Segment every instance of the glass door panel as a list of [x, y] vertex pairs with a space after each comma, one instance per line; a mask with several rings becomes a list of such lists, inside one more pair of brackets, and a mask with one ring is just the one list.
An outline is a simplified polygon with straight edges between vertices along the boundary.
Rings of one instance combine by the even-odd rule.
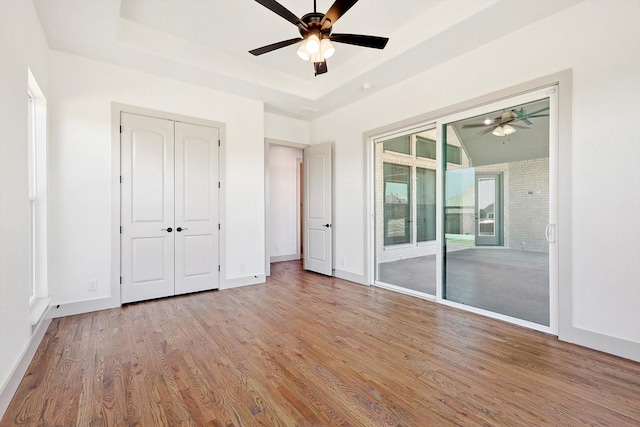
[[[545, 237], [545, 228], [550, 221], [549, 150], [550, 142], [549, 97], [473, 116], [454, 121], [443, 126], [443, 145], [446, 158], [444, 163], [443, 220], [445, 237], [443, 251], [442, 299], [545, 326], [550, 326], [550, 306], [549, 243]], [[454, 153], [448, 146], [460, 146], [459, 152]]]
[[393, 136], [375, 143], [376, 182], [375, 186], [376, 212], [375, 231], [376, 247], [375, 281], [377, 285], [409, 293], [436, 296], [436, 171], [437, 167], [436, 154], [436, 132], [433, 126], [429, 129], [410, 134]]

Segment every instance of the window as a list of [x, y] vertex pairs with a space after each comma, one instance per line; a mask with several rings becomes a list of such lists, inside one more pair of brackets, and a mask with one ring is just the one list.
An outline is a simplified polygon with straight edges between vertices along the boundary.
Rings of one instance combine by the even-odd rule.
[[32, 73], [28, 69], [27, 116], [27, 163], [26, 168], [28, 175], [29, 223], [30, 256], [29, 273], [29, 299], [31, 307], [30, 320], [33, 330], [48, 307], [49, 301], [46, 276], [47, 262], [46, 177], [47, 154], [46, 137], [46, 100]]
[[[418, 135], [416, 138], [416, 153], [418, 157], [436, 160], [436, 141], [434, 140], [425, 138]], [[461, 148], [458, 146], [447, 144], [446, 147], [446, 156], [447, 162], [460, 165], [462, 161], [461, 152]]]
[[435, 170], [416, 167], [416, 200], [417, 222], [417, 242], [431, 241], [436, 239], [436, 172]]
[[383, 169], [384, 177], [384, 242], [385, 246], [411, 242], [411, 168], [408, 166], [389, 163], [384, 163]]
[[29, 214], [30, 224], [30, 273], [29, 277], [30, 289], [30, 301], [32, 302], [36, 297], [36, 272], [37, 258], [36, 254], [37, 248], [37, 215], [36, 206], [37, 184], [36, 138], [35, 125], [35, 102], [30, 89], [28, 92], [28, 128], [27, 132], [28, 138], [28, 163], [27, 167], [28, 173], [28, 185], [30, 208]]
[[418, 136], [417, 135], [416, 142], [416, 148], [417, 156], [419, 157], [431, 159], [436, 159], [436, 144], [435, 140], [428, 139]]
[[457, 146], [456, 146], [448, 144], [446, 146], [446, 159], [447, 163], [451, 163], [459, 165], [461, 165], [462, 161], [461, 156], [461, 148]]
[[389, 151], [404, 154], [411, 155], [411, 135], [406, 135], [387, 140], [383, 142], [383, 147], [384, 151]]
[[385, 238], [380, 240], [384, 247], [435, 241], [436, 237], [436, 154], [435, 127], [418, 133], [394, 137], [381, 142], [377, 149], [379, 160], [378, 167], [382, 170], [380, 184], [379, 200], [383, 203], [382, 211], [383, 219], [378, 223]]

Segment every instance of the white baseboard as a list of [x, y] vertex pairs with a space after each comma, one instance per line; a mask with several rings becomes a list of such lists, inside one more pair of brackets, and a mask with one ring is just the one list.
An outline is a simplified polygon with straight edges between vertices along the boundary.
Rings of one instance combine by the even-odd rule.
[[573, 326], [570, 331], [560, 329], [558, 336], [559, 340], [568, 342], [600, 351], [617, 356], [635, 361], [640, 363], [640, 343], [635, 342], [590, 331]]
[[52, 305], [49, 311], [49, 318], [55, 318], [80, 314], [108, 309], [116, 308], [121, 306], [120, 302], [115, 300], [111, 297], [105, 297], [96, 299], [64, 304], [56, 304]]
[[274, 256], [270, 257], [270, 262], [272, 263], [289, 261], [301, 259], [299, 254], [291, 254], [289, 255], [284, 255]]
[[366, 278], [364, 275], [357, 274], [341, 270], [335, 269], [332, 276], [342, 279], [360, 284], [364, 285], [368, 285]]
[[46, 332], [51, 320], [48, 314], [51, 308], [48, 308], [45, 312], [40, 321], [35, 328], [27, 344], [18, 361], [0, 390], [0, 418], [1, 420], [22, 380]]
[[266, 277], [263, 273], [262, 275], [260, 275], [230, 279], [222, 279], [219, 290], [230, 289], [245, 286], [264, 283], [266, 282]]

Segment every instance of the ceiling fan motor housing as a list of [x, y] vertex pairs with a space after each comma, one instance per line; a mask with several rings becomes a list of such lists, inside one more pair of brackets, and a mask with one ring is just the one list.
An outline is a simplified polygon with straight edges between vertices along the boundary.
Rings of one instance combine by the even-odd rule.
[[330, 36], [332, 29], [331, 22], [328, 18], [326, 21], [330, 24], [328, 25], [324, 24], [324, 29], [321, 23], [325, 15], [321, 13], [314, 12], [304, 15], [301, 20], [306, 26], [299, 25], [299, 31], [302, 37], [305, 38], [311, 34], [316, 34], [320, 39], [327, 38]]

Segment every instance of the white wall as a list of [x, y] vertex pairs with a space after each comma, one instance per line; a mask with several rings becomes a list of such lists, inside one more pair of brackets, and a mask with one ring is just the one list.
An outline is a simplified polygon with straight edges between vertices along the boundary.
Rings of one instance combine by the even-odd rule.
[[310, 122], [308, 121], [291, 118], [271, 113], [264, 113], [264, 128], [265, 138], [277, 143], [292, 143], [300, 145], [308, 145], [310, 140]]
[[[47, 45], [32, 2], [13, 0], [2, 0], [0, 4], [0, 395], [4, 391], [12, 373], [29, 344], [31, 333], [29, 321], [29, 265], [30, 261], [29, 242], [30, 232], [27, 163], [27, 115], [28, 67], [32, 72], [44, 94], [48, 97], [47, 60]], [[0, 418], [6, 403], [3, 394], [0, 403]]]
[[[573, 340], [608, 351], [617, 352], [640, 360], [640, 311], [637, 306], [640, 299], [640, 207], [640, 128], [638, 124], [640, 107], [640, 1], [586, 1], [394, 86], [313, 121], [311, 131], [313, 143], [335, 140], [335, 256], [339, 267], [356, 275], [365, 275], [365, 250], [363, 244], [365, 229], [365, 155], [363, 134], [373, 129], [405, 120], [567, 69], [573, 71], [572, 136], [572, 170], [560, 170], [561, 176], [572, 172], [572, 253], [567, 262], [572, 263], [572, 283], [561, 283], [561, 287], [571, 287], [573, 305], [560, 308], [572, 312], [571, 327], [588, 334]], [[503, 61], [496, 61], [496, 53], [507, 50]]]
[[271, 145], [269, 151], [269, 174], [270, 196], [269, 210], [270, 226], [269, 252], [272, 261], [291, 259], [300, 253], [297, 245], [299, 230], [298, 220], [299, 186], [298, 166], [303, 156], [303, 150], [299, 148], [276, 145]]
[[[222, 224], [225, 234], [222, 288], [225, 280], [232, 281], [264, 275], [264, 142], [263, 104], [259, 102], [68, 54], [51, 50], [50, 57], [50, 177], [50, 288], [54, 304], [74, 303], [111, 296], [112, 194], [112, 132], [111, 102], [115, 102], [225, 123], [225, 176], [223, 183], [226, 196], [226, 220]], [[98, 291], [88, 291], [87, 282], [97, 278]]]

